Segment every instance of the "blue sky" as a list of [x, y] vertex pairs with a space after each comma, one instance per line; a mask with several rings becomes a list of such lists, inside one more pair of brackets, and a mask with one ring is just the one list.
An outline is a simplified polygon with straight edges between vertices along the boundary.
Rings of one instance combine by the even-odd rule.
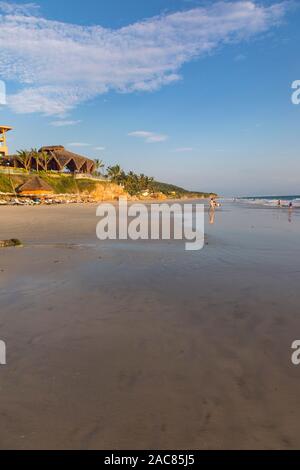
[[10, 150], [60, 144], [75, 152], [102, 159], [108, 164], [120, 163], [125, 169], [140, 172], [195, 190], [215, 191], [225, 195], [278, 194], [299, 194], [300, 170], [299, 149], [300, 107], [291, 103], [291, 83], [300, 78], [299, 62], [300, 12], [296, 2], [276, 1], [236, 1], [150, 0], [71, 1], [41, 0], [35, 4], [0, 1], [0, 79], [5, 81], [7, 89], [7, 105], [0, 108], [1, 122], [15, 127], [9, 138]]

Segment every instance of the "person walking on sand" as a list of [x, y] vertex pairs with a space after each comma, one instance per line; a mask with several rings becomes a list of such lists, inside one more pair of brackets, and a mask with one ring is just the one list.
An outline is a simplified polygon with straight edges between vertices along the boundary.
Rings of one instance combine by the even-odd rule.
[[281, 201], [279, 198], [277, 205], [279, 207], [281, 207]]

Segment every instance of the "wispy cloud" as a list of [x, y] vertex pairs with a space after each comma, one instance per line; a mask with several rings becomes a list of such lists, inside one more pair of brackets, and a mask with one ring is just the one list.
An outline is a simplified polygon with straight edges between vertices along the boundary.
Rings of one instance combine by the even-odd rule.
[[88, 147], [92, 145], [88, 143], [78, 142], [70, 142], [72, 143], [68, 143], [67, 146], [70, 147]]
[[214, 2], [206, 7], [197, 7], [183, 11], [158, 16], [114, 30], [98, 26], [83, 26], [54, 21], [35, 15], [39, 8], [34, 4], [16, 4], [0, 1], [0, 77], [5, 80], [11, 80], [19, 85], [19, 91], [8, 97], [8, 104], [12, 110], [18, 113], [40, 112], [49, 115], [63, 115], [81, 103], [112, 90], [120, 92], [151, 91], [180, 80], [180, 70], [185, 63], [213, 52], [223, 45], [240, 42], [262, 33], [279, 24], [288, 8], [289, 2], [285, 1], [266, 6], [253, 0]]
[[26, 3], [22, 4], [4, 1], [0, 1], [0, 10], [5, 14], [24, 15], [28, 16], [35, 15], [39, 13], [40, 6], [35, 3]]
[[99, 146], [98, 147], [94, 147], [95, 150], [99, 151], [103, 151], [107, 148]]
[[246, 56], [243, 54], [239, 54], [235, 56], [234, 59], [235, 62], [241, 62], [246, 60]]
[[192, 152], [193, 150], [193, 148], [191, 147], [179, 147], [175, 149], [174, 152], [183, 153], [188, 152]]
[[51, 122], [51, 125], [55, 127], [62, 127], [78, 125], [78, 124], [82, 122], [79, 120], [57, 120], [59, 121], [55, 121]]
[[152, 132], [146, 131], [133, 131], [132, 133], [131, 131], [128, 135], [132, 137], [142, 138], [147, 143], [157, 143], [165, 141], [168, 139], [168, 136], [164, 134], [160, 134]]

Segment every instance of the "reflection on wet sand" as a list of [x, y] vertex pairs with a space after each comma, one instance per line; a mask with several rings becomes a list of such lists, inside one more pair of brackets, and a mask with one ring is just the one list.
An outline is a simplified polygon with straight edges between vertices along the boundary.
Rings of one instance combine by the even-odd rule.
[[209, 222], [212, 226], [215, 222], [215, 209], [210, 208], [209, 213]]
[[284, 217], [278, 218], [278, 209], [264, 209], [227, 204], [215, 215], [217, 223], [206, 225], [207, 245], [200, 251], [186, 252], [181, 241], [100, 242], [95, 237], [96, 206], [22, 207], [22, 219], [18, 207], [1, 207], [1, 237], [7, 239], [13, 236], [22, 239], [25, 248], [1, 250], [0, 271], [0, 336], [7, 344], [7, 366], [0, 368], [0, 402], [1, 406], [0, 447], [7, 449], [64, 449], [159, 449], [298, 448], [300, 444], [300, 368], [291, 364], [291, 343], [300, 337], [300, 269], [300, 212], [294, 211], [292, 224]]

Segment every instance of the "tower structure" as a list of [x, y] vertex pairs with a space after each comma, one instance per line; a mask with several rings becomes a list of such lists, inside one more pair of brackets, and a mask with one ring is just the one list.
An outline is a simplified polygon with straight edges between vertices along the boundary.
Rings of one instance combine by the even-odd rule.
[[0, 156], [7, 156], [8, 154], [8, 149], [6, 139], [6, 133], [11, 130], [12, 130], [12, 127], [0, 125]]

